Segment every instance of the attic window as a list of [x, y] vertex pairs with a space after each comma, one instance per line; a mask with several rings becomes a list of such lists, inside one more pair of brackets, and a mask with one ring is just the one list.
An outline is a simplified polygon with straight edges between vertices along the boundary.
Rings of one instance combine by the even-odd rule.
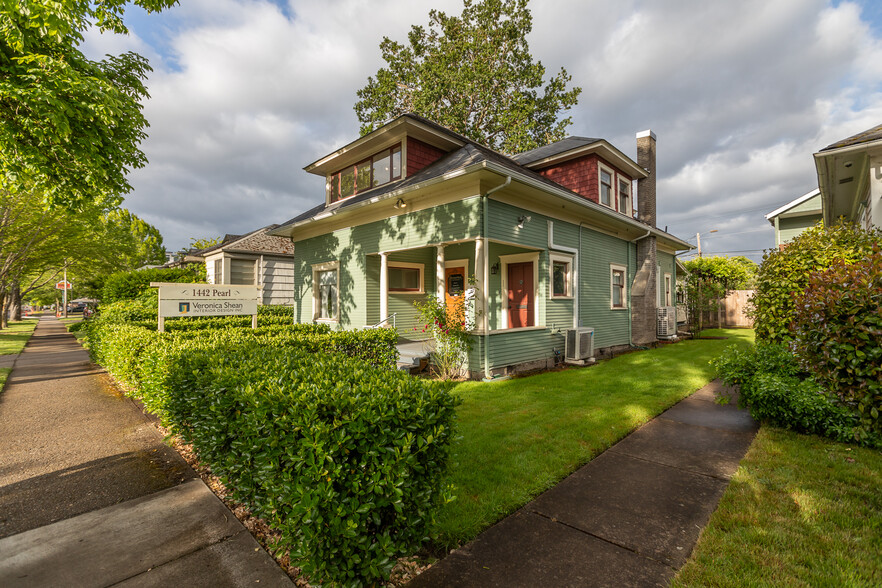
[[602, 167], [600, 169], [600, 203], [611, 208], [613, 205], [612, 199], [613, 195], [613, 184], [612, 179], [613, 175], [611, 171], [610, 171]]
[[395, 145], [357, 163], [329, 175], [328, 179], [329, 203], [344, 199], [373, 188], [401, 178], [401, 145]]

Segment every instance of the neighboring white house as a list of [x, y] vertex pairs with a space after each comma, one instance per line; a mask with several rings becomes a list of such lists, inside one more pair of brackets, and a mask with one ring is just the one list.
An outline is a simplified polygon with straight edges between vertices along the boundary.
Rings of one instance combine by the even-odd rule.
[[834, 143], [814, 154], [823, 209], [824, 223], [829, 226], [835, 223], [838, 218], [843, 217], [847, 220], [857, 223], [863, 228], [882, 227], [882, 124], [861, 133]]
[[788, 242], [805, 230], [813, 226], [822, 220], [823, 209], [820, 189], [816, 189], [804, 195], [765, 215], [765, 218], [775, 227], [775, 245], [779, 247]]
[[226, 235], [220, 244], [196, 252], [190, 255], [204, 259], [208, 282], [216, 284], [262, 285], [263, 304], [293, 304], [294, 296], [294, 269], [293, 260], [294, 246], [289, 238], [270, 235], [266, 234], [279, 225], [273, 224], [244, 235]]

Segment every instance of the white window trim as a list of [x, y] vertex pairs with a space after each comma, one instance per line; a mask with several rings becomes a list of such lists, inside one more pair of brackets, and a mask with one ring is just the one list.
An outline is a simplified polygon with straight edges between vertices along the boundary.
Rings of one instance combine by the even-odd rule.
[[533, 294], [534, 306], [534, 327], [544, 326], [544, 321], [540, 321], [539, 308], [539, 294], [540, 290], [539, 279], [539, 251], [527, 253], [506, 255], [500, 255], [499, 258], [501, 266], [501, 284], [500, 299], [501, 329], [510, 329], [508, 322], [507, 293], [508, 289], [507, 278], [508, 265], [516, 263], [533, 262], [533, 270], [534, 290]]
[[[331, 323], [335, 324], [339, 322], [340, 310], [340, 280], [339, 261], [332, 261], [312, 265], [312, 292], [313, 306], [312, 311], [313, 321], [319, 323]], [[320, 296], [316, 278], [317, 273], [332, 270], [336, 270], [337, 276], [337, 299], [336, 304], [337, 316], [333, 318], [319, 318], [319, 312]]]
[[618, 178], [618, 185], [619, 189], [618, 192], [617, 205], [616, 203], [617, 208], [620, 208], [621, 200], [621, 184], [624, 183], [628, 186], [627, 192], [628, 202], [628, 206], [627, 210], [623, 210], [619, 209], [619, 212], [627, 216], [631, 216], [631, 212], [633, 207], [631, 194], [632, 192], [632, 186], [630, 181], [622, 177]]
[[[549, 252], [549, 299], [558, 300], [570, 300], [574, 298], [573, 279], [573, 265], [574, 255]], [[553, 272], [555, 262], [564, 262], [568, 264], [566, 279], [566, 286], [568, 295], [554, 295]]]
[[[664, 306], [669, 307], [674, 305], [674, 300], [673, 281], [671, 273], [664, 273], [664, 287], [663, 291], [664, 301]], [[670, 283], [670, 290], [668, 290], [668, 286]], [[670, 292], [670, 299], [668, 299], [668, 295]]]
[[425, 264], [420, 263], [402, 262], [392, 260], [388, 260], [387, 272], [393, 268], [398, 268], [419, 269], [419, 291], [407, 290], [395, 290], [390, 286], [387, 292], [391, 295], [418, 295], [425, 294], [425, 286], [424, 282], [425, 268]]
[[[618, 191], [617, 190], [617, 173], [611, 168], [602, 163], [598, 162], [598, 203], [615, 211], [617, 205], [616, 203]], [[611, 180], [610, 193], [610, 204], [604, 204], [602, 200], [602, 188], [603, 184], [601, 171], [607, 171], [610, 175]]]
[[[610, 264], [610, 271], [609, 275], [610, 283], [610, 300], [609, 298], [610, 309], [618, 311], [623, 310], [627, 310], [629, 306], [628, 291], [628, 278], [627, 269], [625, 266], [616, 264]], [[613, 271], [621, 271], [624, 277], [622, 289], [622, 298], [623, 306], [613, 306], [613, 292], [614, 288], [613, 275]]]

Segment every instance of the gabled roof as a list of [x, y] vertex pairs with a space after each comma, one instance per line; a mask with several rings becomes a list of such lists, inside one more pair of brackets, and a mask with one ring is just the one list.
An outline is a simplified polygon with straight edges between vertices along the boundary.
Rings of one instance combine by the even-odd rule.
[[[785, 213], [790, 210], [811, 199], [820, 195], [820, 189], [815, 189], [801, 196], [765, 215], [765, 217], [770, 223], [774, 225], [774, 218]], [[821, 205], [819, 202], [818, 211], [819, 213], [821, 210]]]
[[540, 147], [513, 156], [512, 159], [521, 165], [527, 166], [533, 163], [547, 158], [551, 158], [572, 150], [577, 149], [602, 141], [602, 139], [571, 136], [562, 140]]
[[192, 253], [192, 255], [203, 257], [219, 251], [242, 253], [279, 255], [294, 255], [294, 246], [288, 238], [267, 234], [272, 230], [278, 228], [279, 224], [272, 224], [243, 235], [226, 234], [221, 243]]
[[[672, 235], [596, 203], [543, 176], [518, 160], [522, 157], [532, 161], [531, 165], [556, 157], [563, 161], [579, 156], [586, 150], [601, 149], [604, 157], [612, 159], [611, 163], [618, 163], [637, 178], [648, 177], [647, 173], [632, 160], [613, 147], [606, 140], [572, 137], [513, 157], [509, 157], [471, 140], [429, 120], [412, 114], [404, 114], [384, 126], [305, 168], [314, 173], [319, 169], [330, 169], [329, 158], [337, 156], [370, 138], [375, 133], [388, 132], [387, 127], [401, 125], [403, 120], [448, 137], [451, 144], [461, 143], [462, 145], [416, 173], [403, 179], [385, 184], [331, 204], [321, 204], [283, 223], [271, 231], [274, 235], [291, 235], [297, 225], [311, 221], [318, 221], [348, 209], [398, 197], [425, 184], [438, 181], [455, 173], [466, 173], [480, 168], [489, 169], [503, 175], [508, 175], [566, 198], [606, 217], [670, 239], [685, 249], [693, 247]], [[538, 160], [531, 156], [544, 149], [548, 155]]]
[[877, 125], [877, 126], [842, 140], [836, 142], [824, 148], [819, 152], [824, 152], [871, 142], [875, 141], [882, 140], [882, 125]]

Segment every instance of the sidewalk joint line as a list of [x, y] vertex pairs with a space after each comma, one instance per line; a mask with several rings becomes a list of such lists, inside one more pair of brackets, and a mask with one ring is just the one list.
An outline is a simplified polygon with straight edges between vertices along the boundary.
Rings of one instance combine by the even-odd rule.
[[[667, 464], [630, 454], [620, 450], [614, 452], [626, 457], [647, 463], [657, 465], [682, 472], [722, 481], [729, 483], [731, 478], [722, 477], [717, 475], [694, 471], [678, 466]], [[614, 448], [610, 448], [612, 451]]]
[[630, 552], [637, 556], [663, 565], [675, 571], [678, 569], [665, 562], [639, 552], [635, 549], [628, 546], [595, 534], [575, 526], [569, 524], [559, 519], [554, 518], [535, 510], [528, 511], [538, 516], [545, 518], [553, 523], [558, 524], [611, 545], [615, 546]]

